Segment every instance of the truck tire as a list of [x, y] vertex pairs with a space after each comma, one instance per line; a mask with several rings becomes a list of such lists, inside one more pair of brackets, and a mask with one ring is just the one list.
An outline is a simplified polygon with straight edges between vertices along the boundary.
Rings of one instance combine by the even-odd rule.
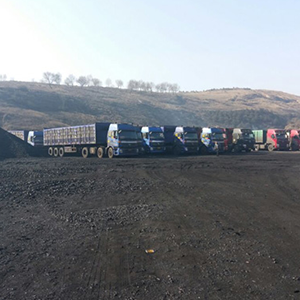
[[274, 146], [271, 144], [269, 144], [268, 147], [268, 151], [272, 152], [274, 150]]
[[49, 156], [53, 156], [53, 149], [54, 148], [50, 147], [48, 149], [48, 154]]
[[64, 148], [62, 147], [60, 147], [58, 151], [60, 152], [58, 153], [60, 157], [63, 157], [64, 155]]
[[53, 151], [53, 153], [54, 157], [58, 157], [59, 153], [59, 151], [57, 147], [55, 147]]
[[89, 149], [87, 147], [83, 147], [85, 148], [82, 148], [82, 156], [83, 158], [87, 158], [89, 155]]
[[99, 158], [103, 158], [104, 154], [104, 148], [103, 147], [99, 147], [97, 150], [97, 157]]
[[112, 159], [114, 156], [113, 149], [110, 147], [108, 150], [108, 158]]

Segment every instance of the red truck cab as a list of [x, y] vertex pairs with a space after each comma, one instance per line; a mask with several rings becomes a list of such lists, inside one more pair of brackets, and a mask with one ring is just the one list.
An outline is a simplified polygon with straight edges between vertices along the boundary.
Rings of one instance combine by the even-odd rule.
[[[289, 150], [289, 143], [287, 134], [285, 130], [283, 129], [268, 129], [267, 132], [267, 140], [268, 140], [270, 144], [269, 148], [273, 147], [273, 150]], [[270, 148], [269, 151], [272, 151]]]
[[291, 129], [286, 130], [289, 142], [289, 146], [290, 150], [294, 151], [298, 151], [300, 148], [300, 143], [299, 130]]

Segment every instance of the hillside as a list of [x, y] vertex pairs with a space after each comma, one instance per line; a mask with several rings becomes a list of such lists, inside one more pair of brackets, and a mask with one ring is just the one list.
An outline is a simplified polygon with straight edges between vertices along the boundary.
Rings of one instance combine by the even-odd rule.
[[293, 125], [300, 128], [300, 97], [282, 92], [262, 90], [240, 89], [226, 89], [197, 92], [189, 92], [174, 94], [164, 93], [133, 91], [122, 89], [101, 87], [51, 86], [42, 83], [16, 82], [0, 82], [0, 127], [7, 129], [40, 129], [48, 127], [84, 124], [98, 121], [127, 122], [144, 125], [148, 124], [157, 125], [164, 124], [210, 126], [262, 128], [271, 127], [284, 127]]

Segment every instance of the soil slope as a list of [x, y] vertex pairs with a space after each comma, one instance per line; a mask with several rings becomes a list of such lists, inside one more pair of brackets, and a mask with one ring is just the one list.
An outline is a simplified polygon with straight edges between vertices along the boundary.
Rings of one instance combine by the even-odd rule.
[[16, 158], [25, 157], [31, 155], [36, 155], [37, 153], [36, 149], [35, 149], [30, 145], [22, 140], [13, 135], [8, 133], [7, 131], [0, 128], [0, 160], [7, 158]]

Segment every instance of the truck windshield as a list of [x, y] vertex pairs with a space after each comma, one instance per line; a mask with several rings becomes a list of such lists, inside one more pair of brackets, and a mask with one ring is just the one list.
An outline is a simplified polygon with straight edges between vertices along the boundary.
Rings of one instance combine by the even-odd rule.
[[136, 131], [138, 132], [136, 132], [137, 138], [138, 140], [142, 140], [142, 136], [141, 132]]
[[277, 131], [276, 133], [276, 137], [279, 139], [283, 139], [286, 138], [286, 133], [282, 131]]
[[164, 134], [161, 132], [150, 132], [150, 139], [155, 140], [164, 140]]
[[123, 130], [119, 130], [118, 132], [119, 136], [119, 139], [122, 140], [137, 140], [137, 135], [136, 131]]
[[215, 132], [211, 134], [212, 140], [217, 141], [222, 141], [224, 140], [223, 133], [222, 133]]
[[254, 134], [252, 133], [247, 132], [243, 132], [242, 134], [243, 138], [248, 139], [254, 139]]
[[184, 138], [187, 140], [198, 140], [198, 137], [196, 132], [185, 132], [184, 134]]

